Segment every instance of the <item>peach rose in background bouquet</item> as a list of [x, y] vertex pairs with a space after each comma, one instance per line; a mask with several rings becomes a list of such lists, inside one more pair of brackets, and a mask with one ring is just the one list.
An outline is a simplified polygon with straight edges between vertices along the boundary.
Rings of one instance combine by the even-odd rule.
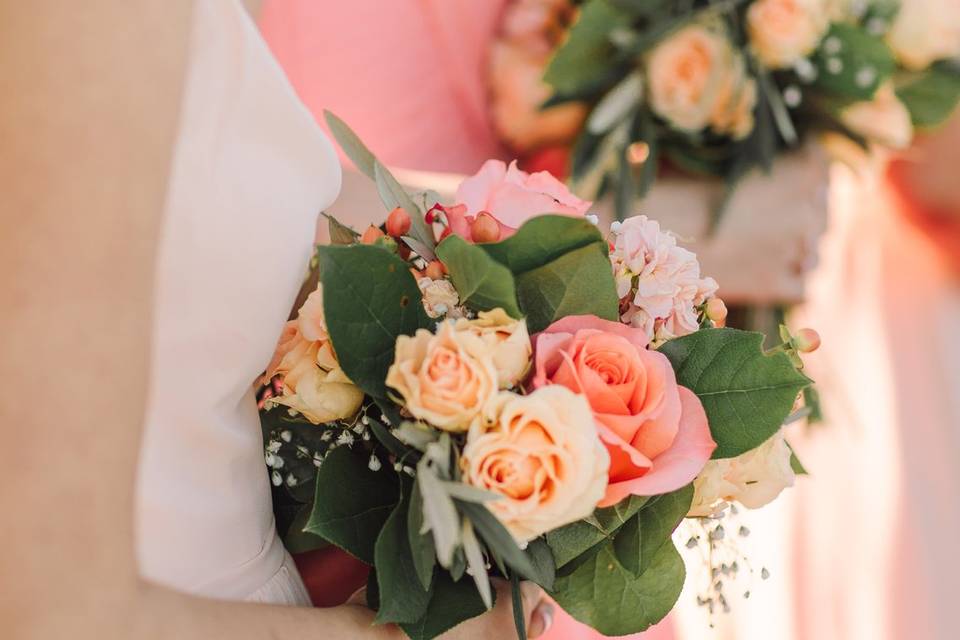
[[[455, 203], [438, 203], [428, 194], [408, 194], [340, 119], [328, 114], [330, 127], [353, 162], [375, 180], [389, 217], [360, 235], [330, 218], [331, 245], [318, 247], [314, 273], [319, 282], [285, 332], [266, 377], [284, 393], [264, 403], [265, 460], [292, 504], [277, 504], [278, 527], [296, 549], [331, 543], [374, 568], [369, 602], [379, 624], [396, 623], [410, 638], [432, 638], [493, 606], [492, 577], [536, 582], [575, 618], [608, 636], [638, 633], [668, 615], [683, 587], [684, 567], [670, 535], [687, 514], [735, 496], [723, 486], [716, 495], [707, 492], [719, 474], [727, 484], [749, 484], [780, 457], [766, 450], [809, 380], [798, 371], [800, 343], [791, 338], [770, 353], [762, 350], [763, 335], [716, 327], [717, 283], [701, 276], [697, 258], [642, 215], [602, 232], [588, 207], [548, 174], [529, 174], [491, 161], [459, 187]], [[735, 495], [745, 504], [759, 503], [775, 493], [766, 486]], [[310, 375], [327, 383], [304, 385]]]
[[[566, 105], [581, 108], [587, 113], [574, 136], [565, 122], [554, 137], [543, 135], [542, 125], [526, 125], [526, 118], [495, 117], [505, 141], [535, 164], [540, 155], [554, 154], [558, 140], [566, 140], [568, 164], [554, 170], [568, 177], [581, 196], [593, 199], [613, 192], [619, 220], [630, 216], [633, 200], [643, 197], [656, 181], [662, 162], [693, 176], [722, 178], [730, 190], [755, 169], [769, 170], [776, 158], [828, 133], [864, 147], [902, 145], [912, 137], [913, 130], [940, 127], [960, 100], [960, 4], [949, 0], [858, 2], [851, 0], [751, 0], [726, 4], [705, 0], [641, 3], [587, 0], [579, 4], [575, 20], [548, 21], [550, 39], [514, 38], [514, 21], [529, 24], [527, 2], [505, 9], [499, 46], [510, 47], [515, 56], [542, 54], [547, 42], [555, 42], [542, 78], [552, 91], [548, 95], [534, 94], [545, 115]], [[493, 114], [511, 113], [512, 96], [493, 90]], [[859, 113], [883, 108], [883, 119], [896, 129], [866, 125]], [[503, 64], [490, 66], [491, 87], [503, 83]]]

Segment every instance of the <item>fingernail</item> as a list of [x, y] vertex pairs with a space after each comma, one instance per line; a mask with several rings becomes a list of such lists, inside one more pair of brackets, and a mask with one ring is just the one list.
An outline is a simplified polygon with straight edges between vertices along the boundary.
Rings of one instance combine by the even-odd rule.
[[554, 608], [552, 604], [548, 603], [541, 603], [534, 611], [531, 618], [530, 628], [528, 632], [528, 638], [533, 639], [540, 637], [548, 631], [552, 624], [554, 616]]

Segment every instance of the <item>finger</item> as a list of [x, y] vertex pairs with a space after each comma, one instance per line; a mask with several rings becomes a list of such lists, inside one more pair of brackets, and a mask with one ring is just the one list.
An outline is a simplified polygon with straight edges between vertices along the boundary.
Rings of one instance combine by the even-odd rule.
[[367, 587], [362, 587], [353, 593], [347, 601], [346, 604], [356, 606], [367, 606]]
[[531, 616], [527, 629], [527, 635], [530, 640], [538, 638], [547, 632], [553, 623], [555, 608], [553, 604], [546, 599], [543, 599], [534, 610]]

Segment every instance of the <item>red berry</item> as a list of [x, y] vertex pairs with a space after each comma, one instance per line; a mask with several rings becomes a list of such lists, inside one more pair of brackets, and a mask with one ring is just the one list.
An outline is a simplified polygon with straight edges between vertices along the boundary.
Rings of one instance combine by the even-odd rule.
[[386, 226], [387, 234], [394, 238], [398, 238], [407, 234], [411, 227], [411, 219], [408, 213], [399, 206], [391, 211], [386, 220]]

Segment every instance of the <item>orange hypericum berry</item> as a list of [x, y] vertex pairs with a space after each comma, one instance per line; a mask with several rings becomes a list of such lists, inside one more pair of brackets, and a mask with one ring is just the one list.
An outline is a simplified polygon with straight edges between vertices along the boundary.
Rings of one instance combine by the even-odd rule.
[[409, 214], [402, 207], [397, 207], [391, 211], [386, 220], [386, 226], [387, 234], [395, 238], [398, 238], [407, 234], [411, 227], [412, 222]]
[[500, 239], [500, 225], [494, 217], [485, 211], [481, 211], [476, 217], [471, 226], [471, 236], [473, 241], [480, 243], [495, 242]]

